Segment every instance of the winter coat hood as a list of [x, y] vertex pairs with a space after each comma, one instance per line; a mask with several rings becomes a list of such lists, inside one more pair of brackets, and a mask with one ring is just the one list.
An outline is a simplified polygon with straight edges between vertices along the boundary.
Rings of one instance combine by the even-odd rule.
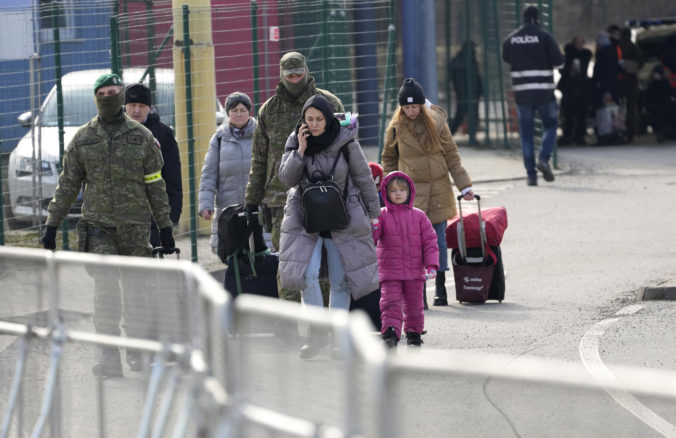
[[[381, 196], [386, 206], [389, 210], [401, 208], [410, 209], [414, 208], [415, 188], [414, 184], [412, 180], [405, 172], [396, 171], [387, 175], [383, 180], [380, 191]], [[407, 202], [404, 204], [395, 204], [391, 203], [387, 195], [387, 190], [389, 183], [396, 177], [404, 178], [407, 182], [409, 187], [409, 196]]]

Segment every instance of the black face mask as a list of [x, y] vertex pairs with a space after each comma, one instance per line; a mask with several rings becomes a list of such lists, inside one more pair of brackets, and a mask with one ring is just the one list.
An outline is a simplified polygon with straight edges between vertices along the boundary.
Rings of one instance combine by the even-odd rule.
[[122, 109], [125, 97], [123, 92], [118, 92], [117, 94], [108, 96], [101, 96], [95, 95], [97, 109], [100, 116], [107, 122], [112, 122]]
[[296, 97], [300, 95], [307, 86], [308, 82], [308, 77], [309, 73], [306, 67], [305, 73], [302, 79], [297, 83], [293, 83], [289, 81], [280, 73], [281, 79], [283, 84], [287, 91], [291, 96]]

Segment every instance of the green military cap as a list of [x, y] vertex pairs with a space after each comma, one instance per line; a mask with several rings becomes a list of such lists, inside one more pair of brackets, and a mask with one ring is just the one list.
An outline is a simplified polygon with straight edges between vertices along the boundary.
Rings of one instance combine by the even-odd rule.
[[289, 52], [282, 57], [280, 61], [280, 68], [282, 72], [282, 75], [286, 76], [290, 74], [304, 74], [306, 68], [305, 57], [301, 54], [297, 52]]
[[111, 73], [106, 73], [99, 76], [95, 82], [94, 87], [94, 94], [100, 87], [115, 85], [119, 86], [123, 86], [122, 79], [117, 74]]

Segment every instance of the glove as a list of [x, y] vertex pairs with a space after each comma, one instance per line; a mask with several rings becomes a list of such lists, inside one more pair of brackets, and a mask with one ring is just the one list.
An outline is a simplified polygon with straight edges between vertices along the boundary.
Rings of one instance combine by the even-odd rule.
[[41, 240], [43, 244], [44, 249], [52, 250], [56, 250], [56, 241], [55, 243], [57, 228], [58, 227], [46, 225], [45, 234]]
[[379, 222], [377, 218], [372, 218], [374, 219], [371, 219], [372, 228], [375, 232], [376, 231], [379, 229]]
[[175, 241], [172, 232], [171, 226], [160, 229], [160, 236], [161, 246], [166, 249], [170, 249], [175, 248]]
[[430, 266], [426, 270], [426, 280], [428, 280], [436, 278], [437, 272], [435, 268]]
[[258, 211], [259, 206], [256, 204], [252, 204], [246, 203], [245, 206], [245, 211], [248, 213], [257, 213]]

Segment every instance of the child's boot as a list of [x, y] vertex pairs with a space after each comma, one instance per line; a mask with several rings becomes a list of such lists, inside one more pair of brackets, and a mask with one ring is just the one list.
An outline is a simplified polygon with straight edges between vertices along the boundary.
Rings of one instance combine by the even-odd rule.
[[447, 297], [447, 293], [445, 285], [445, 271], [439, 271], [435, 281], [436, 291], [433, 306], [448, 306]]
[[421, 346], [423, 342], [421, 338], [421, 333], [412, 332], [408, 332], [406, 335], [407, 341], [407, 345], [410, 346], [420, 347]]
[[381, 336], [386, 346], [390, 349], [396, 349], [398, 341], [396, 333], [394, 327], [388, 327], [385, 332], [381, 334]]

